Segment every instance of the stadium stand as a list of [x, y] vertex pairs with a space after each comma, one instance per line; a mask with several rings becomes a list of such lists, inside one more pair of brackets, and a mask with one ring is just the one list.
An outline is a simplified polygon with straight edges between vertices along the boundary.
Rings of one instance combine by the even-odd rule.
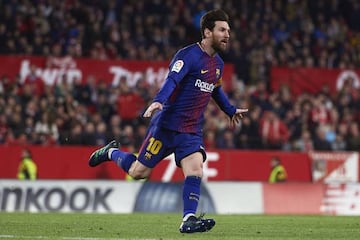
[[[48, 65], [56, 64], [56, 57], [61, 56], [64, 60], [63, 64], [72, 65], [75, 58], [143, 60], [153, 61], [170, 59], [175, 50], [199, 39], [199, 19], [205, 10], [221, 7], [230, 15], [232, 32], [230, 50], [222, 55], [226, 62], [234, 64], [236, 86], [229, 94], [231, 101], [251, 109], [241, 125], [233, 129], [228, 127], [226, 118], [212, 103], [205, 114], [218, 115], [216, 122], [209, 117], [204, 128], [205, 141], [208, 148], [271, 149], [305, 151], [312, 150], [360, 150], [360, 88], [354, 88], [346, 82], [336, 95], [324, 91], [317, 94], [302, 94], [294, 98], [286, 85], [277, 91], [271, 91], [269, 86], [271, 66], [293, 67], [356, 69], [360, 67], [360, 3], [355, 0], [314, 1], [310, 0], [244, 0], [238, 1], [176, 0], [172, 1], [160, 0], [141, 1], [119, 0], [100, 1], [70, 0], [61, 1], [41, 0], [2, 0], [0, 4], [0, 55], [23, 56], [30, 55], [48, 57]], [[62, 145], [101, 145], [116, 137], [123, 145], [136, 149], [141, 141], [146, 123], [139, 115], [157, 89], [149, 89], [141, 83], [130, 89], [123, 84], [116, 88], [111, 88], [104, 83], [95, 86], [96, 79], [87, 79], [86, 84], [75, 83], [71, 85], [64, 83], [51, 88], [35, 75], [30, 73], [24, 83], [0, 73], [0, 144], [12, 145], [19, 144]], [[129, 104], [123, 96], [128, 94], [137, 113], [125, 111], [121, 106]]]

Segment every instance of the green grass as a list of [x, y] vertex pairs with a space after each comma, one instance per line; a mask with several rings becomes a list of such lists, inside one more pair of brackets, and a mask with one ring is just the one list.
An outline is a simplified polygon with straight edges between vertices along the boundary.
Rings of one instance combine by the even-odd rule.
[[317, 239], [360, 239], [360, 217], [320, 216], [280, 216], [258, 215], [207, 215], [207, 217], [214, 217], [218, 223], [210, 232], [193, 234], [182, 234], [178, 232], [180, 218], [179, 214], [68, 214], [46, 213], [33, 214], [29, 213], [0, 213], [0, 239], [53, 239], [76, 240], [88, 240], [143, 239], [151, 240], [188, 239], [226, 240], [233, 239], [262, 239], [290, 240]]

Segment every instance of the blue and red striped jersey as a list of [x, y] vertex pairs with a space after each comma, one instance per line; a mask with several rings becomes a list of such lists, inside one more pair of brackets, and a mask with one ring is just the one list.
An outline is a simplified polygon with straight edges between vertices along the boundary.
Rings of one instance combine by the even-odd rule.
[[159, 102], [163, 104], [163, 110], [154, 116], [153, 121], [157, 121], [157, 125], [164, 128], [180, 132], [195, 133], [202, 134], [202, 125], [204, 121], [204, 112], [212, 96], [222, 110], [231, 116], [235, 113], [236, 108], [230, 104], [227, 98], [221, 89], [221, 85], [224, 62], [218, 54], [213, 57], [208, 55], [201, 47], [198, 42], [179, 50], [175, 55], [170, 64], [169, 69], [169, 73], [164, 84], [154, 99], [154, 102]]

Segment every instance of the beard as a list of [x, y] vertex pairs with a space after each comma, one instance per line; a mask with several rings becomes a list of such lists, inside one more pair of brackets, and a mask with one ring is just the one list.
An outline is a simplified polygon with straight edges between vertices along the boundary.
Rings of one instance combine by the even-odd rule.
[[212, 48], [217, 52], [224, 53], [227, 49], [227, 43], [213, 39], [213, 41]]

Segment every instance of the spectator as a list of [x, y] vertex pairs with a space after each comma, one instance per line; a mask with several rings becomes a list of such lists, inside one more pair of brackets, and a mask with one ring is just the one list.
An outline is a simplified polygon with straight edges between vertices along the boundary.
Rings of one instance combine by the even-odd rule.
[[140, 149], [141, 145], [142, 145], [143, 139], [145, 139], [146, 136], [147, 126], [143, 124], [141, 124], [136, 128], [136, 132], [134, 138], [134, 149]]
[[359, 124], [355, 122], [352, 122], [350, 126], [349, 134], [349, 138], [348, 143], [349, 144], [348, 149], [352, 151], [360, 151], [360, 137]]
[[25, 77], [24, 84], [24, 86], [29, 86], [30, 90], [29, 90], [32, 95], [35, 95], [40, 97], [43, 94], [44, 90], [44, 83], [42, 79], [38, 76], [36, 72], [37, 68], [35, 65], [31, 65], [29, 74]]
[[289, 131], [287, 127], [284, 122], [280, 119], [278, 117], [275, 113], [271, 111], [266, 111], [268, 112], [265, 112], [263, 117], [260, 121], [260, 125], [259, 128], [260, 134], [262, 141], [263, 146], [268, 149], [282, 149], [287, 142], [289, 138]]
[[45, 143], [49, 144], [53, 144], [57, 142], [59, 137], [59, 134], [57, 126], [55, 123], [54, 115], [50, 113], [46, 112], [45, 111], [42, 115], [40, 120], [35, 123], [35, 130], [34, 128], [35, 133], [44, 137], [42, 140], [45, 145]]
[[36, 163], [33, 161], [32, 156], [30, 150], [26, 149], [23, 149], [22, 152], [21, 157], [21, 161], [19, 165], [17, 177], [20, 180], [36, 180], [38, 176], [37, 167]]
[[240, 129], [235, 136], [236, 148], [241, 149], [252, 149], [261, 148], [261, 144], [260, 137], [258, 130], [258, 122], [253, 120], [252, 116], [256, 114], [256, 111], [250, 112], [250, 116], [245, 116], [240, 127]]
[[98, 100], [96, 103], [95, 111], [99, 113], [100, 114], [103, 121], [108, 122], [110, 121], [111, 115], [112, 117], [115, 113], [114, 107], [107, 101], [107, 95], [103, 93], [98, 95]]
[[294, 144], [293, 148], [294, 150], [298, 150], [304, 152], [308, 152], [314, 150], [314, 144], [311, 137], [311, 133], [307, 130], [306, 129], [302, 131], [301, 138], [295, 141]]
[[313, 106], [311, 110], [310, 111], [310, 119], [309, 117], [310, 123], [310, 127], [311, 129], [315, 129], [319, 126], [321, 125], [322, 126], [326, 125], [326, 126], [331, 123], [331, 117], [330, 112], [325, 105], [324, 99], [323, 95], [319, 95], [319, 96], [313, 99]]
[[120, 86], [121, 88], [121, 92], [119, 97], [118, 98], [117, 107], [118, 105], [118, 113], [122, 118], [123, 123], [129, 124], [133, 124], [136, 119], [140, 116], [145, 104], [144, 100], [141, 97], [136, 91], [131, 90], [127, 83], [126, 83], [124, 78], [123, 81]]
[[331, 141], [331, 147], [332, 151], [346, 151], [347, 149], [347, 142], [345, 140], [343, 135], [339, 134], [337, 134], [335, 139], [332, 143]]
[[205, 132], [204, 141], [205, 148], [210, 150], [212, 149], [216, 149], [217, 145], [216, 147], [216, 139], [214, 131], [209, 130]]
[[287, 174], [287, 172], [285, 168], [278, 157], [274, 156], [275, 157], [272, 157], [270, 162], [271, 170], [268, 181], [270, 182], [268, 183], [277, 183], [286, 182], [288, 177]]
[[73, 57], [68, 54], [64, 55], [63, 55], [62, 51], [62, 47], [60, 43], [57, 43], [52, 46], [52, 50], [51, 55], [47, 58], [47, 62], [46, 64], [48, 68], [67, 69], [75, 68], [76, 67], [76, 63], [73, 58]]
[[83, 129], [81, 124], [79, 123], [75, 123], [74, 126], [72, 126], [69, 136], [70, 137], [66, 137], [65, 142], [66, 140], [66, 144], [73, 145], [81, 145], [83, 144], [82, 131]]
[[93, 122], [87, 122], [81, 137], [82, 139], [81, 144], [93, 146], [97, 145], [96, 132], [95, 127]]
[[217, 145], [216, 143], [217, 148], [226, 149], [235, 149], [234, 136], [233, 130], [229, 128], [227, 128], [222, 131], [220, 135], [220, 136], [217, 137]]
[[101, 146], [103, 145], [109, 140], [108, 137], [107, 124], [106, 126], [105, 122], [101, 121], [96, 126], [96, 130], [94, 138], [92, 138], [96, 141], [92, 144], [98, 145], [96, 146]]
[[325, 129], [321, 126], [320, 126], [316, 128], [316, 133], [314, 141], [314, 149], [320, 151], [331, 151], [331, 145], [326, 139], [326, 134]]
[[87, 80], [87, 83], [83, 84], [81, 83], [81, 79], [75, 79], [74, 84], [73, 90], [72, 94], [74, 97], [78, 102], [87, 106], [89, 106], [91, 105], [93, 101], [93, 97], [94, 93], [93, 89], [94, 82], [95, 80], [93, 76], [89, 76]]

